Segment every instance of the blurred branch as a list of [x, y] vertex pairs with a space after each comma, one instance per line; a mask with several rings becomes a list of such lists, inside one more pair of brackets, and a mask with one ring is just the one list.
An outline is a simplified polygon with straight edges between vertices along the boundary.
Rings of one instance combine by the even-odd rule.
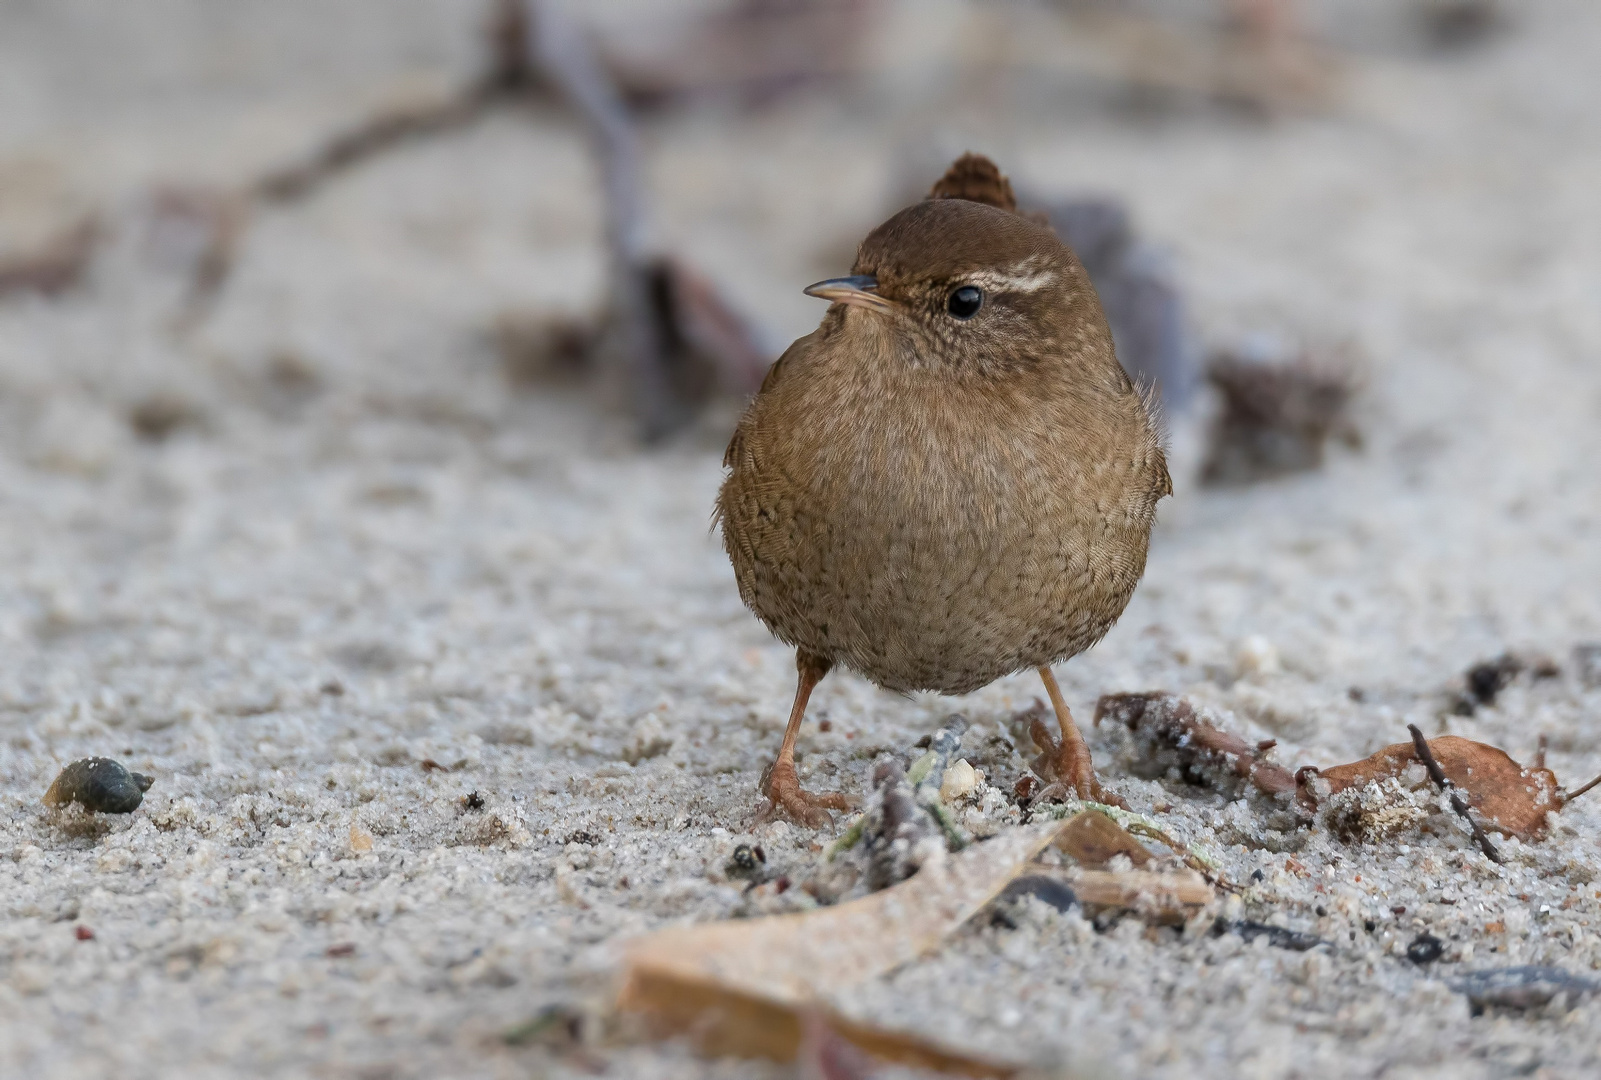
[[459, 128], [479, 118], [487, 108], [527, 90], [534, 81], [526, 43], [530, 20], [521, 0], [495, 0], [486, 29], [487, 61], [480, 77], [463, 89], [439, 101], [405, 107], [377, 115], [327, 140], [304, 160], [269, 172], [252, 185], [253, 194], [269, 202], [301, 198], [332, 176], [407, 141]]
[[583, 31], [551, 0], [527, 0], [528, 56], [582, 118], [590, 132], [601, 166], [610, 274], [610, 340], [601, 347], [623, 388], [646, 441], [655, 441], [672, 432], [688, 418], [669, 381], [662, 331], [652, 305], [651, 270], [646, 258], [640, 154], [637, 135], [622, 98]]
[[304, 197], [322, 182], [403, 142], [457, 128], [477, 118], [486, 107], [501, 97], [501, 91], [486, 84], [477, 84], [464, 95], [439, 102], [409, 107], [378, 115], [334, 136], [315, 150], [304, 160], [271, 171], [251, 185], [253, 194], [266, 201], [287, 201]]

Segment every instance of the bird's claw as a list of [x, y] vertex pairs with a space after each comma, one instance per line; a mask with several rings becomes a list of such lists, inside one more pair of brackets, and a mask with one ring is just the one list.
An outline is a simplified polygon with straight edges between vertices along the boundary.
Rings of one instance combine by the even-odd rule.
[[758, 824], [773, 820], [781, 811], [800, 824], [813, 828], [821, 828], [831, 824], [833, 820], [829, 810], [847, 811], [853, 808], [853, 802], [840, 792], [809, 793], [801, 789], [793, 763], [776, 761], [765, 778], [764, 791], [768, 801], [758, 816]]
[[1059, 738], [1036, 718], [1031, 734], [1034, 740], [1044, 751], [1037, 765], [1054, 773], [1052, 781], [1031, 800], [1036, 803], [1068, 800], [1091, 801], [1127, 809], [1127, 803], [1118, 795], [1101, 786], [1096, 776], [1088, 748], [1081, 738]]

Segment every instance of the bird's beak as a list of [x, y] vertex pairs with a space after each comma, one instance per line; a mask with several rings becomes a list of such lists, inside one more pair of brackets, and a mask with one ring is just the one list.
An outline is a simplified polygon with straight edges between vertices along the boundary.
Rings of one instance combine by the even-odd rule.
[[878, 283], [875, 277], [868, 275], [858, 275], [820, 281], [806, 288], [804, 292], [808, 295], [825, 299], [831, 302], [856, 306], [875, 311], [888, 311], [892, 309], [892, 303], [876, 293]]

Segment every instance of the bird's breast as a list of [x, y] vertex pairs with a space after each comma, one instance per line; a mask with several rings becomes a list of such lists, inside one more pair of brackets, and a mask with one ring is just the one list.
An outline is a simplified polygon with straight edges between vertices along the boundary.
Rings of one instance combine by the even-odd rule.
[[1115, 454], [1097, 438], [1099, 428], [1056, 402], [1042, 402], [1004, 387], [954, 394], [948, 384], [915, 377], [884, 385], [862, 377], [791, 398], [792, 415], [770, 430], [757, 468], [767, 471], [771, 508], [761, 525], [776, 541], [757, 555], [746, 600], [782, 637], [839, 660], [892, 689], [970, 690], [1012, 670], [1077, 652], [1100, 636], [1120, 611], [1143, 568], [1146, 538], [1116, 527], [1125, 482], [1106, 467]]

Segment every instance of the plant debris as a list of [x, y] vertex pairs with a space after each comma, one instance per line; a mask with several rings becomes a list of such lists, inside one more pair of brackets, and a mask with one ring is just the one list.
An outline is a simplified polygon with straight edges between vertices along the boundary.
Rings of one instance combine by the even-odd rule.
[[502, 1042], [511, 1047], [539, 1045], [562, 1048], [574, 1045], [581, 1041], [583, 1033], [584, 1015], [579, 1011], [565, 1004], [554, 1004], [546, 1007], [533, 1017], [505, 1031], [501, 1036]]
[[1319, 468], [1323, 463], [1325, 443], [1334, 436], [1355, 447], [1361, 441], [1347, 412], [1358, 388], [1352, 357], [1342, 351], [1319, 356], [1304, 352], [1285, 357], [1262, 347], [1250, 347], [1216, 353], [1208, 363], [1207, 377], [1224, 399], [1212, 431], [1201, 481], [1216, 485], [1243, 484]]
[[1035, 873], [1021, 876], [1009, 883], [998, 898], [997, 903], [1018, 900], [1024, 897], [1034, 897], [1059, 912], [1065, 912], [1079, 905], [1077, 895], [1065, 880], [1048, 874]]
[[[1502, 857], [1489, 839], [1484, 833], [1450, 779], [1446, 776], [1434, 755], [1431, 747], [1416, 725], [1408, 725], [1413, 741], [1415, 752], [1426, 768], [1431, 779], [1440, 790], [1448, 794], [1453, 809], [1468, 825], [1475, 842], [1486, 857], [1497, 863], [1503, 862]], [[1477, 765], [1469, 769], [1470, 775], [1477, 771]], [[1544, 815], [1540, 814], [1542, 829]], [[1551, 779], [1554, 786], [1554, 775]]]
[[1143, 868], [1153, 859], [1152, 853], [1111, 817], [1098, 810], [1087, 810], [1075, 814], [1066, 820], [1053, 845], [1070, 855], [1085, 867], [1098, 869], [1105, 866], [1118, 856], [1126, 857], [1134, 868]]
[[[1004, 830], [985, 842], [926, 861], [911, 877], [859, 899], [802, 912], [665, 930], [639, 940], [629, 952], [620, 1009], [646, 1015], [659, 1035], [691, 1033], [705, 1053], [794, 1059], [808, 1012], [817, 1012], [843, 1039], [872, 1054], [901, 1063], [977, 1076], [1014, 1076], [1017, 1067], [968, 1056], [909, 1036], [858, 1025], [820, 1006], [823, 996], [879, 976], [929, 952], [977, 912], [997, 900], [1034, 895], [1061, 911], [1079, 903], [1087, 913], [1130, 910], [1153, 922], [1183, 923], [1216, 897], [1201, 876], [1188, 870], [1063, 868], [1060, 873], [1028, 870], [1035, 857], [1052, 844], [1092, 865], [1154, 865], [1154, 856], [1101, 810], [1086, 810], [1068, 819]], [[931, 783], [940, 756], [960, 745], [950, 722], [931, 741], [930, 751], [908, 774], [903, 790], [917, 777], [919, 790]]]
[[1547, 815], [1601, 782], [1601, 777], [1567, 793], [1544, 763], [1543, 749], [1535, 765], [1526, 768], [1496, 747], [1452, 735], [1425, 740], [1414, 725], [1412, 742], [1393, 744], [1360, 761], [1322, 769], [1306, 765], [1293, 774], [1261, 757], [1273, 744], [1253, 745], [1205, 720], [1187, 700], [1165, 691], [1108, 695], [1098, 701], [1095, 722], [1107, 716], [1122, 722], [1137, 738], [1136, 768], [1234, 792], [1246, 781], [1265, 794], [1279, 796], [1294, 790], [1302, 813], [1322, 808], [1333, 831], [1347, 840], [1382, 840], [1418, 826], [1432, 813], [1432, 805], [1414, 794], [1431, 780], [1451, 798], [1453, 807], [1468, 825], [1481, 852], [1498, 863], [1501, 855], [1479, 826], [1479, 817], [1500, 833], [1527, 841], [1543, 838], [1548, 828]]
[[1108, 694], [1097, 701], [1094, 725], [1109, 717], [1127, 727], [1141, 744], [1140, 758], [1156, 776], [1176, 771], [1179, 779], [1198, 785], [1236, 792], [1245, 781], [1264, 795], [1277, 796], [1296, 790], [1296, 778], [1291, 772], [1264, 758], [1272, 743], [1254, 745], [1202, 718], [1187, 699], [1167, 692]]
[[1148, 922], [1175, 925], [1183, 924], [1215, 899], [1216, 894], [1201, 875], [1190, 870], [1164, 871], [1132, 870], [1128, 871], [1082, 870], [1070, 875], [1066, 880], [1088, 915], [1093, 915], [1116, 911], [1132, 911]]
[[[800, 913], [664, 930], [638, 941], [629, 953], [620, 1009], [645, 1014], [659, 1034], [693, 1032], [704, 1053], [793, 1059], [801, 1039], [803, 1011], [817, 1009], [823, 994], [873, 978], [927, 953], [992, 900], [1062, 831], [1063, 823], [1051, 822], [1006, 831], [988, 841], [928, 864], [906, 881], [850, 902]], [[1015, 1070], [933, 1047], [912, 1037], [866, 1028], [822, 1011], [842, 1037], [879, 1056], [932, 1068], [967, 1061], [971, 1075], [1010, 1076]]]
[[[1419, 733], [1413, 742], [1393, 744], [1358, 762], [1321, 770], [1303, 769], [1301, 775], [1303, 798], [1317, 800], [1312, 783], [1314, 777], [1326, 784], [1331, 795], [1353, 787], [1395, 778], [1414, 788], [1431, 777], [1440, 788], [1459, 788], [1466, 807], [1477, 811], [1493, 827], [1504, 834], [1530, 841], [1544, 835], [1547, 826], [1546, 815], [1566, 801], [1554, 774], [1542, 766], [1526, 769], [1498, 748], [1456, 736], [1441, 736], [1424, 741]], [[1408, 767], [1422, 765], [1428, 774], [1411, 775]], [[1431, 759], [1440, 772], [1437, 778], [1429, 767]], [[1419, 742], [1423, 742], [1425, 753], [1420, 755]]]
[[[910, 877], [924, 866], [942, 859], [948, 851], [960, 851], [970, 841], [958, 826], [944, 797], [968, 786], [972, 767], [958, 757], [967, 720], [953, 713], [938, 732], [929, 737], [927, 751], [906, 770], [892, 754], [880, 755], [871, 770], [871, 792], [865, 809], [829, 849], [829, 861], [845, 851], [858, 850], [866, 857], [865, 877], [868, 889], [880, 890]], [[950, 774], [962, 772], [960, 784], [947, 784]]]
[[89, 811], [116, 814], [130, 814], [141, 805], [145, 792], [153, 785], [153, 778], [142, 774], [128, 771], [120, 762], [105, 758], [88, 758], [69, 763], [56, 777], [42, 798], [46, 806], [57, 808], [76, 802]]

